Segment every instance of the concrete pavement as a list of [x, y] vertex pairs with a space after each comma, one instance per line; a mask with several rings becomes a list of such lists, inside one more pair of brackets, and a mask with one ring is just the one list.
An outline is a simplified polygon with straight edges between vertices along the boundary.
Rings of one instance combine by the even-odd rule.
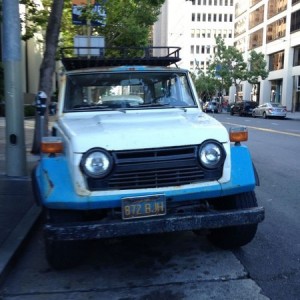
[[30, 151], [33, 137], [34, 125], [34, 121], [31, 119], [25, 120], [24, 124], [25, 126], [26, 153], [27, 163], [27, 175], [22, 177], [12, 177], [6, 175], [5, 162], [5, 145], [6, 141], [5, 130], [5, 118], [0, 117], [0, 122], [0, 282], [2, 281], [18, 250], [25, 240], [30, 230], [40, 215], [40, 208], [35, 205], [31, 186], [30, 173], [32, 169], [39, 157], [31, 155]]

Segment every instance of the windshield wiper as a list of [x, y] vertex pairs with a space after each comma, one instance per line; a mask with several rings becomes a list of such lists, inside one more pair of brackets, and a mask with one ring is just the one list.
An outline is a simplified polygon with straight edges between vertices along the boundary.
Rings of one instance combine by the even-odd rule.
[[77, 105], [71, 109], [67, 111], [81, 111], [92, 110], [96, 110], [109, 109], [109, 106], [104, 106], [92, 105], [88, 105], [85, 104], [81, 105]]

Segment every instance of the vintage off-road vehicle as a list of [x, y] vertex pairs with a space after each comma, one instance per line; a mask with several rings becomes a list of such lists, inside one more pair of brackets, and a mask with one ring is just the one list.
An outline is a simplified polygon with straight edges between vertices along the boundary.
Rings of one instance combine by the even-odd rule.
[[228, 130], [215, 119], [202, 112], [199, 100], [188, 71], [177, 67], [180, 47], [148, 47], [144, 48], [116, 49], [98, 48], [98, 55], [80, 55], [81, 48], [63, 49], [62, 61], [66, 70], [61, 85], [56, 117], [51, 135], [42, 139], [40, 160], [32, 174], [33, 186], [38, 203], [42, 206], [46, 216], [44, 231], [47, 258], [50, 265], [58, 269], [72, 266], [86, 254], [84, 247], [86, 240], [110, 238], [125, 236], [191, 230], [197, 232], [203, 228], [207, 231], [209, 240], [217, 246], [228, 249], [242, 246], [250, 242], [255, 235], [258, 223], [264, 219], [264, 208], [258, 206], [254, 190], [258, 180], [248, 148], [240, 143], [249, 137], [245, 128], [232, 128]]

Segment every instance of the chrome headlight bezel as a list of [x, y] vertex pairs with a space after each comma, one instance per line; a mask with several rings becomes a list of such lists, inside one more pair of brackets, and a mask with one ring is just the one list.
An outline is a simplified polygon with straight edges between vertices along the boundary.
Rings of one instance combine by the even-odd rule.
[[84, 153], [83, 155], [80, 163], [80, 167], [82, 171], [86, 176], [94, 178], [102, 178], [106, 176], [111, 172], [113, 165], [113, 159], [111, 155], [105, 150], [101, 148], [93, 148]]
[[225, 159], [226, 157], [226, 153], [224, 148], [222, 144], [214, 140], [208, 140], [199, 146], [198, 151], [198, 158], [200, 163], [202, 167], [212, 170], [213, 169], [217, 169], [224, 164]]

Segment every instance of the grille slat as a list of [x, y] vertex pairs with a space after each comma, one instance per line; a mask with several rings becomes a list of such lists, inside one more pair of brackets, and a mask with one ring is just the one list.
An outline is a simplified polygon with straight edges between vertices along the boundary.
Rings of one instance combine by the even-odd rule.
[[202, 168], [197, 159], [197, 146], [192, 146], [188, 147], [179, 147], [159, 149], [151, 149], [135, 151], [126, 151], [112, 153], [115, 163], [114, 169], [108, 177], [103, 179], [87, 178], [88, 186], [90, 190], [115, 190], [153, 188], [190, 184], [198, 182], [219, 179], [222, 175], [222, 166], [218, 169], [213, 171]]

